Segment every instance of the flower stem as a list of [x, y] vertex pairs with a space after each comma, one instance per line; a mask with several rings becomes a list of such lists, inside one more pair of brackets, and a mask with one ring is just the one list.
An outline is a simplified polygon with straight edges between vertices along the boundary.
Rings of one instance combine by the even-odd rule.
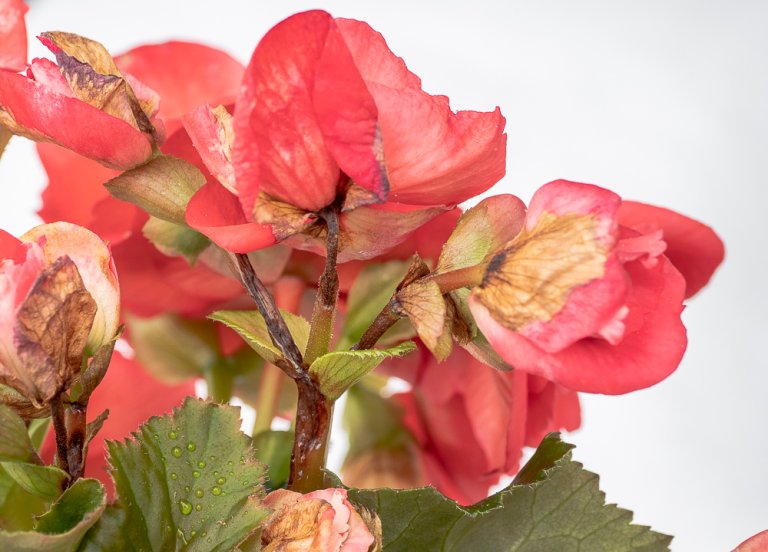
[[290, 477], [288, 483], [290, 489], [299, 492], [306, 493], [325, 487], [323, 470], [327, 456], [327, 447], [331, 426], [333, 407], [333, 403], [323, 396], [313, 381], [296, 380], [298, 392], [298, 403], [296, 417], [295, 439], [291, 459]]
[[256, 399], [257, 412], [252, 432], [254, 437], [260, 432], [269, 430], [277, 409], [284, 378], [285, 377], [280, 369], [271, 363], [265, 363], [259, 383]]
[[59, 468], [68, 473], [69, 473], [67, 446], [67, 434], [65, 418], [65, 410], [63, 402], [63, 395], [59, 394], [51, 401], [51, 417], [55, 435], [57, 454], [57, 464]]
[[273, 297], [258, 277], [247, 255], [239, 253], [235, 255], [245, 288], [255, 302], [259, 311], [265, 319], [270, 335], [274, 343], [282, 352], [286, 361], [278, 364], [290, 377], [295, 378], [306, 377], [306, 371], [303, 365], [302, 355], [276, 305]]
[[486, 269], [486, 264], [481, 264], [438, 274], [431, 275], [426, 278], [439, 284], [440, 289], [443, 294], [465, 287], [474, 287], [482, 284]]
[[397, 301], [394, 296], [377, 316], [361, 337], [359, 341], [350, 349], [355, 350], [364, 350], [373, 348], [386, 331], [390, 328], [403, 316], [397, 308]]
[[337, 269], [337, 261], [339, 241], [339, 226], [338, 215], [331, 207], [322, 211], [319, 215], [326, 221], [327, 229], [325, 269], [319, 280], [318, 291], [314, 305], [310, 333], [305, 354], [305, 361], [308, 366], [317, 358], [327, 353], [329, 349], [339, 289], [339, 283]]
[[218, 362], [206, 372], [205, 377], [208, 389], [208, 397], [219, 403], [227, 403], [232, 397], [233, 382], [230, 371], [224, 362]]

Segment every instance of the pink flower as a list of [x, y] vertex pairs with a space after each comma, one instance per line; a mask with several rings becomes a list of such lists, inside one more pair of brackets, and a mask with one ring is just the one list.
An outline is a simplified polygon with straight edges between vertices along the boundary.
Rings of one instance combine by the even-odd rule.
[[113, 262], [108, 248], [96, 235], [85, 229], [68, 223], [53, 223], [33, 228], [18, 240], [0, 230], [0, 381], [17, 389], [37, 407], [46, 403], [67, 386], [72, 377], [79, 372], [84, 352], [92, 353], [115, 337], [119, 323], [119, 287]]
[[27, 59], [27, 37], [24, 16], [29, 9], [22, 0], [0, 0], [0, 70], [17, 72], [24, 69]]
[[562, 429], [573, 430], [580, 426], [580, 409], [576, 394], [553, 383], [520, 371], [501, 372], [478, 361], [458, 347], [445, 362], [440, 363], [422, 346], [419, 351], [404, 360], [389, 364], [389, 373], [406, 379], [414, 386], [411, 392], [396, 396], [405, 409], [404, 423], [417, 441], [427, 483], [434, 485], [441, 492], [463, 504], [471, 504], [486, 497], [489, 487], [497, 483], [502, 475], [512, 474], [518, 471], [523, 445], [537, 446], [546, 433]]
[[337, 552], [367, 552], [376, 539], [372, 531], [380, 533], [380, 529], [376, 524], [377, 518], [371, 519], [368, 513], [366, 521], [349, 501], [346, 489], [323, 489], [303, 495], [299, 493], [280, 489], [269, 494], [263, 502], [275, 511], [266, 521], [262, 531], [262, 542], [265, 552], [289, 551], [294, 552], [310, 551]]
[[[124, 294], [124, 307], [140, 316], [150, 316], [169, 311], [198, 315], [205, 314], [243, 294], [242, 287], [235, 279], [219, 274], [200, 261], [192, 268], [183, 258], [166, 256], [144, 237], [141, 230], [148, 216], [132, 204], [112, 199], [102, 184], [120, 173], [53, 144], [40, 143], [38, 152], [49, 179], [39, 214], [46, 221], [65, 220], [88, 227], [110, 243], [116, 263], [119, 267]], [[203, 166], [181, 125], [180, 116], [205, 101], [232, 102], [239, 88], [243, 67], [227, 53], [198, 44], [183, 42], [170, 42], [161, 44], [141, 46], [115, 58], [116, 65], [126, 73], [133, 74], [157, 92], [160, 101], [158, 114], [170, 136], [161, 148], [164, 152]]]
[[[669, 243], [691, 279], [691, 291], [706, 282], [722, 256], [722, 243], [710, 229], [695, 221], [668, 211], [663, 218], [658, 209], [631, 203], [626, 208], [627, 214], [651, 213], [652, 228], [630, 219], [631, 227], [622, 225], [622, 201], [617, 195], [599, 187], [558, 180], [542, 187], [532, 198], [522, 232], [492, 258], [482, 284], [474, 289], [469, 303], [479, 327], [502, 357], [517, 369], [549, 379], [574, 390], [611, 394], [623, 393], [652, 385], [667, 377], [678, 365], [688, 343], [680, 317], [686, 292], [686, 279], [664, 253], [668, 246], [665, 230], [669, 228]], [[679, 240], [682, 228], [689, 228], [701, 239], [689, 238], [687, 244]]]
[[187, 206], [187, 222], [229, 251], [248, 252], [283, 239], [295, 247], [323, 253], [321, 227], [315, 224], [322, 209], [332, 206], [341, 207], [341, 260], [371, 258], [405, 240], [414, 230], [444, 210], [489, 188], [505, 174], [504, 119], [499, 112], [451, 112], [447, 98], [424, 93], [420, 80], [388, 48], [382, 36], [363, 22], [333, 18], [320, 10], [294, 15], [273, 28], [257, 46], [247, 70], [232, 122], [225, 111], [203, 108], [185, 118], [185, 124], [208, 169], [218, 178], [202, 188]]

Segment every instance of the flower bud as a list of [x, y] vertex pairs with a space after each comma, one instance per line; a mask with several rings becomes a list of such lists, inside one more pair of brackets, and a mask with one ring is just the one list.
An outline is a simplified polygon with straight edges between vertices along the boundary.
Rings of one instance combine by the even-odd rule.
[[295, 552], [321, 550], [331, 552], [368, 552], [374, 542], [380, 543], [380, 525], [377, 518], [364, 511], [362, 516], [348, 500], [346, 489], [323, 489], [303, 495], [295, 492], [280, 489], [268, 494], [264, 504], [274, 509], [274, 513], [267, 520], [262, 532], [263, 552]]
[[[86, 229], [67, 223], [56, 223], [37, 227], [18, 240], [0, 231], [0, 383], [15, 390], [36, 409], [41, 409], [68, 387], [83, 365], [83, 355], [92, 353], [115, 337], [119, 322], [119, 290], [115, 271], [108, 248], [98, 237]], [[16, 404], [17, 410], [30, 414], [29, 408]]]

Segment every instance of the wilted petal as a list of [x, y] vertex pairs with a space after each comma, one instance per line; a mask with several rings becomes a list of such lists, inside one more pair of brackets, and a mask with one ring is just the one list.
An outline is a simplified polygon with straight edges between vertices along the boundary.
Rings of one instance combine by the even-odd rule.
[[98, 308], [88, 340], [89, 351], [94, 351], [112, 339], [116, 333], [119, 325], [120, 303], [119, 287], [116, 272], [110, 251], [100, 238], [85, 228], [65, 222], [58, 222], [35, 227], [20, 238], [22, 242], [40, 244], [47, 263], [52, 263], [57, 259], [66, 255], [74, 261], [87, 290], [96, 302]]
[[232, 162], [232, 148], [234, 137], [234, 132], [232, 126], [232, 117], [223, 105], [214, 108], [206, 104], [185, 115], [182, 119], [185, 128], [195, 148], [208, 171], [229, 191], [233, 194], [237, 194], [234, 170]]
[[22, 0], [0, 0], [0, 70], [18, 72], [23, 70], [27, 61], [27, 37], [24, 16], [29, 9]]
[[617, 236], [616, 212], [621, 199], [610, 191], [594, 186], [557, 180], [544, 186], [532, 198], [526, 218], [526, 229], [494, 256], [488, 267], [482, 284], [473, 290], [473, 296], [488, 309], [502, 325], [523, 335], [545, 351], [556, 352], [582, 338], [595, 334], [613, 319], [616, 313], [624, 304], [627, 291], [626, 277], [613, 249]]
[[475, 297], [470, 297], [470, 307], [478, 325], [494, 348], [505, 360], [516, 368], [548, 379], [574, 390], [596, 393], [619, 394], [647, 387], [664, 379], [676, 369], [686, 348], [686, 334], [680, 318], [686, 281], [667, 259], [662, 258], [652, 269], [638, 261], [627, 263], [624, 268], [632, 281], [626, 303], [629, 311], [624, 321], [625, 331], [621, 342], [614, 345], [599, 337], [585, 338], [558, 352], [547, 353], [521, 334], [503, 327]]
[[724, 244], [711, 227], [668, 209], [625, 200], [618, 211], [619, 222], [644, 234], [661, 229], [662, 238], [667, 245], [664, 253], [686, 279], [686, 298], [691, 297], [704, 287], [724, 258]]
[[148, 159], [152, 154], [152, 147], [148, 138], [140, 131], [121, 119], [111, 116], [88, 104], [75, 98], [62, 95], [22, 75], [0, 72], [0, 123], [10, 128], [13, 132], [38, 141], [51, 141], [112, 168], [123, 170], [134, 167]]

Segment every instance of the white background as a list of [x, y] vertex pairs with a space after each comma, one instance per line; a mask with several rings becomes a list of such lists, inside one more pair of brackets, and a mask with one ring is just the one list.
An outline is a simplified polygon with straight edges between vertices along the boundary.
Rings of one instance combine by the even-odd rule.
[[[30, 33], [63, 29], [99, 39], [116, 54], [138, 44], [176, 38], [196, 40], [224, 48], [244, 62], [264, 31], [291, 13], [320, 5], [335, 15], [364, 19], [384, 34], [393, 50], [422, 78], [427, 91], [449, 95], [455, 108], [489, 110], [499, 104], [508, 121], [508, 174], [493, 192], [512, 192], [527, 200], [539, 184], [558, 178], [601, 184], [627, 197], [673, 208], [712, 224], [726, 242], [728, 259], [711, 284], [684, 312], [691, 342], [684, 362], [673, 376], [654, 388], [622, 397], [584, 396], [584, 428], [567, 437], [578, 446], [575, 456], [598, 474], [609, 499], [635, 511], [637, 521], [675, 535], [674, 551], [725, 551], [768, 526], [766, 367], [768, 251], [765, 210], [768, 205], [768, 108], [768, 3], [756, 1], [613, 0], [609, 1], [449, 2], [258, 2], [166, 0], [142, 1], [31, 0]], [[45, 179], [29, 144], [16, 138], [0, 165], [0, 226], [17, 234], [36, 223], [35, 211]]]

